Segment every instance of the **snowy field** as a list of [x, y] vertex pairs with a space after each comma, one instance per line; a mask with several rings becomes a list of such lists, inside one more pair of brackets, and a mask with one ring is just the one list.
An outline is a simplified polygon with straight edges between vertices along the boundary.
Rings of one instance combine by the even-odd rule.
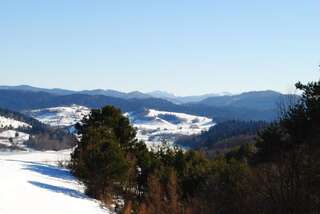
[[56, 167], [58, 161], [65, 160], [69, 158], [70, 151], [65, 151], [61, 152], [35, 152], [29, 153], [25, 152], [15, 153], [0, 153], [0, 214], [7, 214], [71, 214], [75, 213], [80, 214], [101, 214], [112, 213], [108, 210], [101, 207], [97, 201], [89, 198], [83, 194], [83, 188], [69, 172], [68, 170]]

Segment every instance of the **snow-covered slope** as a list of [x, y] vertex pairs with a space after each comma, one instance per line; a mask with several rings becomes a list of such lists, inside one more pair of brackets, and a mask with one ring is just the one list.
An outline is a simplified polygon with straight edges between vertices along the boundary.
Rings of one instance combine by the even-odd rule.
[[0, 144], [4, 145], [8, 147], [13, 146], [17, 146], [21, 148], [25, 148], [25, 145], [23, 145], [24, 142], [28, 140], [29, 140], [29, 134], [26, 133], [13, 130], [6, 130], [0, 132]]
[[[209, 128], [214, 125], [213, 120], [208, 118], [181, 113], [161, 111], [147, 109], [143, 111], [125, 113], [125, 116], [129, 117], [132, 124], [137, 128], [138, 132], [137, 137], [149, 144], [158, 144], [165, 140], [170, 143], [175, 141], [177, 137], [181, 136], [197, 134], [209, 129]], [[82, 106], [73, 105], [69, 107], [59, 107], [29, 111], [29, 115], [41, 121], [42, 122], [52, 126], [60, 126], [71, 127], [69, 130], [72, 130], [72, 126], [90, 113], [90, 109]]]
[[29, 139], [29, 134], [15, 130], [16, 129], [24, 127], [25, 128], [31, 128], [31, 125], [11, 118], [3, 117], [5, 116], [0, 116], [0, 149], [3, 148], [14, 147], [22, 149], [26, 147], [22, 144]]
[[0, 117], [0, 128], [10, 128], [8, 127], [15, 129], [15, 128], [24, 127], [31, 127], [30, 125], [23, 122], [19, 121], [9, 118], [1, 116]]
[[214, 125], [213, 120], [205, 117], [196, 116], [182, 113], [159, 111], [150, 109], [140, 112], [132, 112], [124, 114], [129, 117], [130, 120], [138, 130], [138, 138], [144, 140], [148, 144], [157, 144], [164, 140], [170, 143], [174, 142], [178, 137], [183, 136], [197, 134], [201, 133], [203, 131], [207, 130]]
[[37, 119], [41, 122], [48, 125], [61, 127], [62, 126], [71, 126], [75, 124], [90, 113], [90, 109], [83, 106], [73, 105], [71, 106], [59, 107], [34, 110], [27, 112], [27, 114]]
[[23, 213], [28, 214], [66, 214], [70, 213], [87, 214], [107, 214], [112, 212], [110, 210], [102, 208], [97, 201], [89, 198], [83, 193], [83, 186], [79, 184], [77, 180], [70, 174], [68, 170], [56, 167], [57, 161], [69, 158], [70, 151], [63, 152], [45, 152], [23, 153], [14, 153], [0, 154], [0, 179], [1, 177], [0, 188], [1, 192], [0, 197], [0, 214], [19, 214]]

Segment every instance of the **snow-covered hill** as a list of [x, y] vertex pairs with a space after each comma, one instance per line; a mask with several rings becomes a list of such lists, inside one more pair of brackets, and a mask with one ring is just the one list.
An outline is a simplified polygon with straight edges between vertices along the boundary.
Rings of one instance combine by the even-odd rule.
[[19, 121], [9, 118], [1, 116], [0, 117], [0, 128], [11, 128], [15, 129], [21, 127], [31, 127], [30, 125], [23, 122]]
[[73, 105], [71, 106], [58, 107], [33, 110], [27, 113], [28, 115], [33, 117], [45, 124], [53, 126], [57, 126], [61, 127], [66, 126], [71, 126], [75, 124], [90, 113], [90, 109], [86, 107], [77, 105]]
[[[198, 134], [214, 125], [213, 120], [208, 118], [181, 113], [161, 111], [147, 109], [143, 111], [125, 113], [124, 115], [128, 117], [133, 125], [137, 128], [138, 132], [137, 136], [140, 140], [144, 140], [147, 144], [158, 144], [165, 140], [170, 143], [174, 142], [179, 136]], [[90, 113], [90, 109], [82, 106], [73, 105], [68, 107], [61, 107], [33, 110], [28, 113], [31, 116], [46, 124], [53, 126], [61, 126], [70, 127], [78, 122]]]
[[160, 111], [150, 109], [145, 111], [137, 112], [132, 112], [124, 114], [129, 117], [130, 120], [138, 130], [138, 138], [144, 140], [148, 144], [157, 144], [165, 140], [170, 143], [174, 142], [178, 137], [182, 136], [186, 136], [200, 133], [203, 131], [208, 130], [215, 123], [209, 118], [192, 115], [181, 113], [172, 112]]
[[63, 169], [56, 166], [58, 160], [64, 160], [70, 158], [70, 151], [62, 152], [42, 152], [20, 153], [0, 153], [0, 179], [1, 177], [0, 188], [1, 192], [0, 197], [0, 214], [18, 214], [22, 213], [29, 214], [65, 214], [69, 213], [88, 214], [107, 214], [112, 212], [110, 210], [102, 208], [97, 201], [89, 198], [83, 193], [83, 186], [70, 174], [68, 170]]
[[8, 147], [12, 146], [16, 146], [20, 148], [25, 148], [25, 145], [23, 145], [24, 142], [28, 140], [29, 140], [29, 134], [26, 133], [13, 130], [6, 130], [0, 132], [0, 144]]
[[0, 149], [2, 148], [3, 149], [16, 147], [14, 148], [20, 148], [22, 149], [26, 147], [22, 144], [29, 139], [29, 134], [23, 133], [25, 132], [18, 131], [15, 129], [22, 128], [31, 128], [31, 125], [28, 124], [14, 119], [2, 116], [0, 116]]

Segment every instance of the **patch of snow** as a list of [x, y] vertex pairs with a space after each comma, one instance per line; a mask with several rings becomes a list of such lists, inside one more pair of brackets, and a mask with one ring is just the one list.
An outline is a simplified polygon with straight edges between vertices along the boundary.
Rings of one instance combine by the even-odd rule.
[[32, 127], [29, 124], [19, 121], [9, 118], [1, 116], [0, 117], [0, 128], [10, 128], [8, 127], [15, 129], [21, 127]]
[[15, 153], [0, 153], [0, 176], [1, 178], [0, 187], [2, 194], [0, 194], [0, 214], [7, 214], [29, 213], [36, 214], [64, 214], [68, 213], [99, 214], [104, 214], [113, 213], [108, 209], [102, 208], [97, 201], [87, 197], [84, 193], [84, 187], [72, 176], [68, 170], [56, 166], [58, 160], [67, 160], [70, 156], [70, 150], [59, 152], [33, 152], [29, 153], [25, 152]]
[[[0, 144], [6, 145], [7, 146], [11, 146], [15, 145], [21, 147], [26, 147], [22, 144], [26, 141], [29, 140], [29, 134], [26, 134], [26, 133], [13, 130], [7, 130], [0, 132]], [[10, 142], [10, 137], [12, 140], [12, 142]]]
[[91, 111], [89, 108], [82, 106], [77, 105], [73, 105], [71, 106], [67, 106], [50, 108], [33, 110], [27, 113], [31, 116], [45, 124], [49, 125], [54, 126], [64, 127], [71, 126], [81, 121], [85, 116], [89, 115]]
[[152, 145], [157, 145], [162, 141], [166, 141], [169, 143], [173, 143], [178, 137], [199, 134], [203, 131], [207, 130], [211, 127], [215, 125], [212, 119], [205, 117], [198, 116], [182, 113], [171, 112], [154, 110], [152, 109], [147, 110], [140, 112], [131, 112], [126, 114], [137, 129], [137, 135], [138, 139], [144, 140], [147, 144]]

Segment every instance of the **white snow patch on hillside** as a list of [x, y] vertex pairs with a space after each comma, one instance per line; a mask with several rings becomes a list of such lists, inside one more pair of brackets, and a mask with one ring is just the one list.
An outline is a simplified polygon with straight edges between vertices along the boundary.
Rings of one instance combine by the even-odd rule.
[[70, 158], [70, 151], [62, 152], [43, 152], [21, 153], [0, 153], [0, 179], [1, 177], [0, 188], [1, 192], [0, 197], [0, 214], [18, 214], [22, 213], [33, 214], [66, 214], [70, 213], [89, 214], [104, 214], [111, 213], [111, 211], [100, 206], [98, 202], [87, 197], [83, 192], [83, 186], [79, 184], [77, 180], [70, 174], [68, 170], [56, 167], [57, 160], [64, 160]]
[[75, 105], [71, 105], [73, 106], [68, 106], [49, 108], [35, 110], [29, 111], [28, 114], [38, 120], [45, 124], [53, 126], [57, 126], [61, 127], [66, 126], [71, 126], [82, 120], [85, 116], [89, 115], [91, 111], [89, 108], [83, 106]]
[[29, 124], [19, 121], [9, 118], [1, 116], [0, 117], [0, 128], [8, 128], [10, 127], [14, 129], [21, 127], [32, 127]]
[[181, 113], [163, 111], [159, 111], [151, 109], [140, 112], [132, 112], [125, 114], [130, 120], [138, 130], [137, 135], [138, 138], [144, 140], [147, 144], [152, 145], [158, 144], [164, 140], [170, 143], [174, 142], [178, 137], [183, 136], [198, 134], [202, 132], [207, 130], [214, 125], [215, 125], [212, 119], [204, 117]]
[[[22, 144], [26, 141], [29, 140], [29, 134], [26, 134], [26, 133], [13, 130], [7, 130], [0, 132], [0, 144], [6, 145], [7, 146], [11, 146], [15, 145], [21, 147], [26, 147]], [[10, 142], [10, 137], [12, 140], [12, 142]]]
[[11, 146], [20, 146], [18, 147], [22, 148], [26, 147], [22, 144], [29, 139], [29, 134], [28, 134], [14, 130], [14, 129], [23, 128], [31, 128], [32, 126], [26, 123], [10, 118], [2, 116], [0, 116], [0, 146], [2, 145], [10, 147]]

